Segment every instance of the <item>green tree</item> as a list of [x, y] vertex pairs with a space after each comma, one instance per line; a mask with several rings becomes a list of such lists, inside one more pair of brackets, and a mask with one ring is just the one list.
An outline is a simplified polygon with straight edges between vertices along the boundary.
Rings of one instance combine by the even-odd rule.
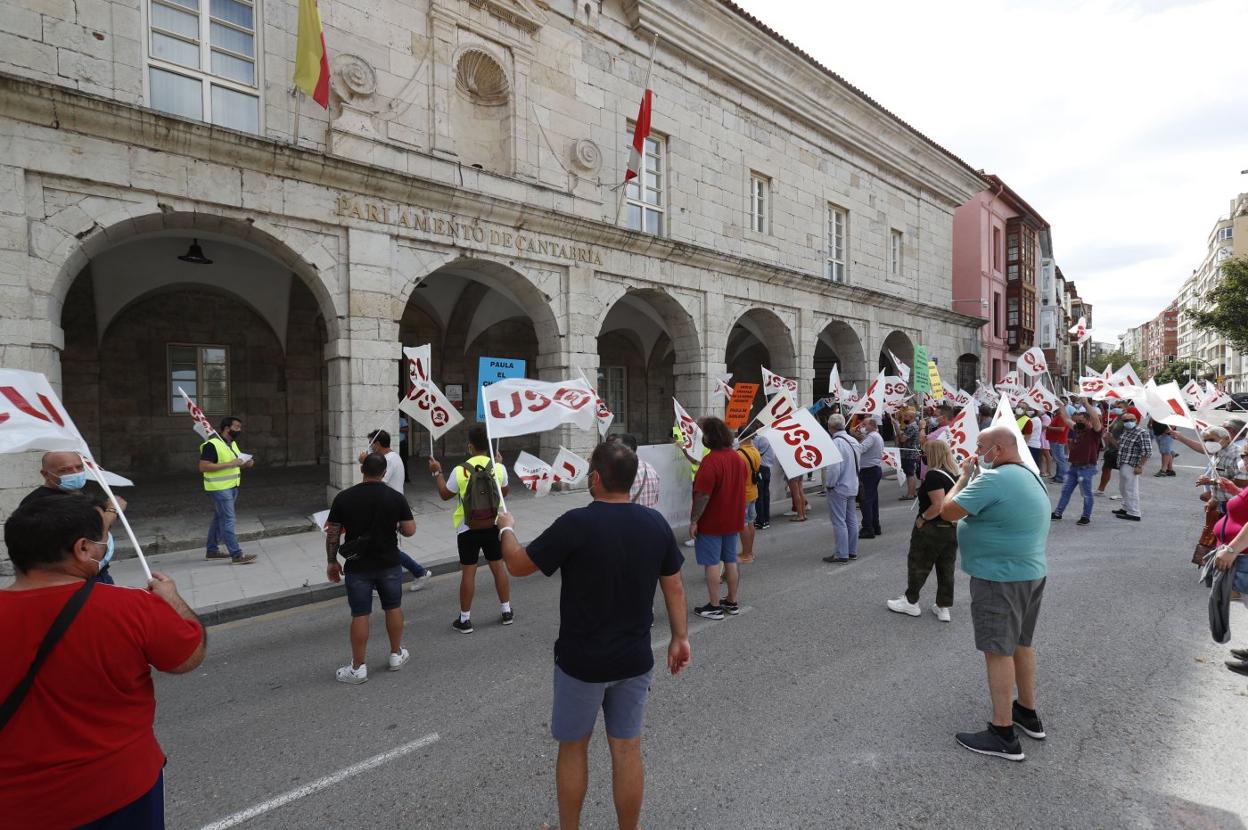
[[1181, 386], [1185, 385], [1189, 379], [1194, 377], [1201, 381], [1215, 379], [1215, 375], [1204, 361], [1176, 361], [1170, 363], [1154, 376], [1155, 383], [1161, 384], [1174, 380]]
[[1203, 310], [1191, 309], [1184, 311], [1196, 326], [1203, 329], [1215, 331], [1227, 339], [1235, 349], [1242, 352], [1248, 349], [1248, 257], [1234, 257], [1222, 264], [1220, 277], [1215, 286], [1200, 298], [1207, 307]]
[[[1120, 349], [1094, 358], [1090, 358], [1087, 362], [1088, 367], [1098, 372], [1103, 372], [1108, 365], [1118, 368], [1130, 362], [1139, 374], [1139, 361], [1134, 355], [1125, 353]], [[1083, 367], [1079, 367], [1079, 372], [1083, 373]]]

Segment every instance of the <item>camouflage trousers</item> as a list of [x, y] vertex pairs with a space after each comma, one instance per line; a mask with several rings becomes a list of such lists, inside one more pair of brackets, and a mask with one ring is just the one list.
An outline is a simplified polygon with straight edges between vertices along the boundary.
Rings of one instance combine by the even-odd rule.
[[907, 561], [908, 569], [908, 579], [906, 598], [908, 602], [917, 604], [922, 589], [934, 566], [937, 577], [936, 606], [949, 607], [953, 604], [955, 570], [957, 551], [956, 525], [938, 519], [913, 529]]

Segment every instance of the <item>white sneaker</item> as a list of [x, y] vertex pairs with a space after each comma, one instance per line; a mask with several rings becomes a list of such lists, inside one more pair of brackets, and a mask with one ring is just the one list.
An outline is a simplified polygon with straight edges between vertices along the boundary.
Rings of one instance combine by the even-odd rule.
[[398, 653], [390, 653], [388, 665], [390, 671], [397, 671], [409, 661], [410, 655], [407, 649], [402, 647]]
[[1121, 495], [1111, 495], [1110, 494], [1109, 499], [1115, 501], [1119, 501], [1123, 498], [1122, 497]]
[[350, 663], [345, 666], [338, 669], [336, 673], [336, 679], [340, 682], [357, 685], [368, 681], [367, 665], [362, 665], [358, 668], [354, 668]]
[[789, 510], [782, 514], [783, 517], [793, 517], [798, 515], [797, 511]]
[[410, 584], [409, 592], [417, 592], [423, 590], [432, 578], [433, 574], [430, 570], [426, 570], [423, 576], [419, 577], [414, 577]]
[[1103, 491], [1099, 490], [1094, 490], [1092, 494], [1096, 497], [1102, 497], [1106, 495], [1107, 494]]
[[941, 607], [937, 605], [933, 604], [930, 608], [933, 614], [942, 622], [951, 622], [950, 608], [945, 607]]
[[694, 547], [696, 543], [695, 539], [692, 538], [683, 543], [685, 547]]
[[921, 615], [921, 608], [916, 604], [912, 604], [903, 596], [894, 599], [888, 600], [886, 604], [889, 610], [898, 613], [905, 614], [916, 617]]

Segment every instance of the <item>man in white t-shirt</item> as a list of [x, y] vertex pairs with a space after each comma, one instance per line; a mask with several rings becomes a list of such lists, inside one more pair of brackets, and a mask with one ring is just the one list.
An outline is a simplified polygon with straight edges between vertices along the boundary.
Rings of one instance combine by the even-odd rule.
[[[391, 438], [387, 431], [378, 429], [370, 437], [370, 450], [360, 453], [360, 464], [370, 452], [382, 455], [386, 460], [387, 468], [382, 481], [401, 495], [405, 495], [404, 484], [406, 476], [405, 466], [401, 456], [390, 448]], [[432, 573], [400, 548], [399, 552], [400, 562], [403, 568], [412, 574], [411, 591], [420, 591], [432, 577]]]

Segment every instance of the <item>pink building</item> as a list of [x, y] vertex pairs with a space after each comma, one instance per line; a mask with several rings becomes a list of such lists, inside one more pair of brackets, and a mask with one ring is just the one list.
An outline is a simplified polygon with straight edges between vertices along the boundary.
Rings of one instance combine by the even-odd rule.
[[[1035, 345], [1037, 328], [1036, 277], [1039, 267], [1039, 237], [1049, 224], [998, 177], [988, 173], [984, 177], [990, 186], [955, 211], [953, 229], [953, 310], [966, 314], [977, 314], [987, 321], [981, 330], [982, 367], [976, 367], [976, 377], [995, 384], [1011, 369], [1020, 354]], [[971, 374], [970, 354], [959, 359], [959, 377]]]

